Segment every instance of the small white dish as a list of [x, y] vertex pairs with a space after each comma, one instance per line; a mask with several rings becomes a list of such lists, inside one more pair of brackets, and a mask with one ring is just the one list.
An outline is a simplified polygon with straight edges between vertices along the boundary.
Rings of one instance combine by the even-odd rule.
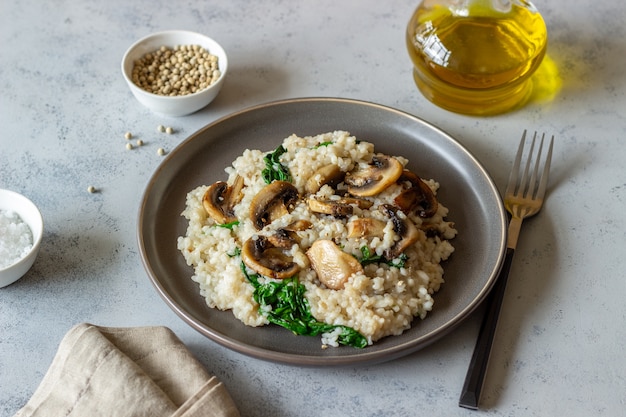
[[[137, 41], [124, 54], [121, 65], [122, 73], [132, 93], [139, 102], [156, 113], [168, 116], [184, 116], [195, 112], [206, 106], [215, 99], [222, 87], [228, 68], [228, 61], [227, 56], [222, 46], [212, 39], [204, 35], [190, 31], [172, 30], [151, 34]], [[173, 48], [178, 45], [198, 45], [209, 51], [209, 53], [218, 57], [219, 70], [221, 74], [218, 80], [207, 88], [191, 94], [178, 96], [169, 96], [154, 94], [139, 87], [132, 80], [132, 73], [135, 62], [149, 52], [154, 52], [162, 46]]]
[[0, 288], [10, 285], [26, 274], [33, 264], [39, 252], [40, 247], [43, 234], [43, 220], [40, 212], [32, 201], [20, 194], [10, 190], [0, 189], [0, 210], [7, 212], [13, 212], [17, 214], [26, 225], [30, 228], [32, 235], [32, 246], [29, 252], [23, 257], [10, 265], [0, 269]]

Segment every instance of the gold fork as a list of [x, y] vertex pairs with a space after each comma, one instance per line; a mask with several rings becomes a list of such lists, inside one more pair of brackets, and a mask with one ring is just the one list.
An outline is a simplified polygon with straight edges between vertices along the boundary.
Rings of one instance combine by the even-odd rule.
[[[538, 213], [542, 207], [546, 191], [553, 148], [554, 136], [550, 139], [547, 155], [540, 174], [540, 169], [542, 152], [544, 145], [545, 134], [542, 135], [537, 155], [534, 155], [537, 132], [533, 137], [528, 154], [528, 158], [523, 168], [520, 169], [526, 138], [526, 131], [524, 131], [517, 153], [504, 196], [504, 204], [511, 217], [508, 229], [507, 248], [502, 268], [491, 292], [486, 302], [487, 310], [483, 319], [459, 401], [459, 406], [472, 409], [478, 409], [481, 392], [504, 295], [508, 276], [523, 220]], [[535, 157], [534, 167], [532, 161]]]

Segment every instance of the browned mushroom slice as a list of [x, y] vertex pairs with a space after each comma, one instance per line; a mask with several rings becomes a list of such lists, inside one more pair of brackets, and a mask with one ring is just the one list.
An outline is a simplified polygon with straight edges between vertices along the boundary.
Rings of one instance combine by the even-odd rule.
[[301, 240], [297, 232], [312, 228], [312, 223], [306, 220], [299, 219], [293, 222], [286, 227], [277, 229], [275, 233], [266, 237], [275, 246], [281, 248], [289, 249], [295, 244], [299, 244]]
[[336, 290], [343, 289], [348, 279], [355, 273], [362, 273], [363, 269], [359, 261], [353, 256], [344, 252], [331, 240], [316, 240], [306, 253], [311, 263], [312, 268], [316, 271], [318, 279], [328, 288]]
[[349, 204], [343, 203], [337, 200], [310, 198], [306, 200], [310, 211], [317, 213], [325, 214], [330, 215], [336, 217], [345, 217], [350, 215], [353, 213], [354, 207]]
[[353, 205], [361, 209], [368, 209], [372, 207], [373, 206], [373, 202], [372, 201], [361, 198], [353, 197], [343, 197], [336, 201], [338, 201], [342, 203], [347, 204]]
[[289, 231], [283, 228], [281, 228], [276, 230], [274, 234], [267, 236], [267, 238], [272, 245], [278, 248], [288, 249], [292, 247], [293, 245], [298, 243], [299, 239], [296, 233], [292, 231]]
[[354, 211], [354, 207], [358, 207], [362, 209], [369, 209], [373, 204], [371, 201], [360, 198], [344, 197], [337, 199], [321, 199], [310, 197], [307, 201], [307, 205], [312, 212], [330, 215], [336, 217], [343, 217], [350, 216]]
[[425, 218], [432, 217], [438, 211], [438, 202], [432, 190], [419, 176], [408, 170], [404, 170], [398, 181], [399, 182], [409, 182], [411, 186], [407, 189], [401, 192], [394, 200], [395, 205], [400, 208], [403, 212], [408, 213], [415, 211], [419, 217]]
[[348, 238], [373, 237], [378, 237], [382, 238], [384, 235], [384, 229], [387, 223], [384, 221], [372, 218], [357, 218], [349, 221], [347, 225], [348, 233]]
[[419, 227], [425, 234], [428, 238], [439, 236], [440, 238], [442, 235], [442, 233], [437, 225], [422, 223], [423, 224]]
[[301, 219], [299, 219], [286, 226], [285, 229], [289, 231], [302, 231], [311, 228], [313, 225], [310, 221]]
[[385, 215], [389, 216], [393, 224], [393, 228], [395, 233], [400, 236], [400, 239], [390, 248], [386, 250], [384, 255], [388, 260], [392, 260], [398, 257], [411, 245], [419, 239], [419, 231], [413, 222], [410, 219], [398, 217], [397, 208], [391, 205], [386, 204], [381, 206], [381, 209]]
[[242, 191], [244, 184], [243, 176], [236, 176], [233, 185], [229, 187], [226, 182], [220, 181], [215, 183], [208, 187], [203, 196], [202, 204], [205, 210], [212, 219], [219, 224], [225, 224], [233, 222], [237, 220], [234, 211], [234, 206], [239, 203], [242, 197]]
[[348, 192], [353, 195], [361, 197], [373, 196], [383, 191], [389, 186], [396, 182], [402, 173], [403, 169], [402, 164], [395, 158], [387, 155], [379, 154], [372, 158], [371, 163], [365, 168], [358, 169], [347, 174], [344, 181], [348, 186]]
[[299, 194], [296, 188], [291, 183], [284, 181], [275, 181], [266, 186], [253, 198], [250, 208], [250, 214], [254, 227], [259, 231], [276, 219], [288, 213], [299, 198]]
[[285, 252], [283, 249], [273, 246], [269, 240], [264, 236], [249, 239], [244, 243], [241, 253], [242, 260], [247, 267], [264, 276], [277, 279], [283, 279], [291, 277], [298, 273], [301, 268]]
[[321, 167], [308, 179], [305, 185], [305, 190], [307, 193], [314, 194], [324, 185], [328, 185], [333, 187], [343, 181], [345, 174], [336, 164], [330, 164]]

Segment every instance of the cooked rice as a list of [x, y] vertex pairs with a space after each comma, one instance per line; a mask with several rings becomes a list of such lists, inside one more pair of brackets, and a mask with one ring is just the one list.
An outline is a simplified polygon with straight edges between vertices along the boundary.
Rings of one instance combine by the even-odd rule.
[[[214, 226], [215, 222], [208, 216], [202, 205], [202, 198], [209, 185], [201, 186], [188, 193], [185, 210], [182, 214], [190, 222], [185, 236], [178, 239], [178, 247], [189, 265], [195, 269], [192, 279], [199, 284], [200, 292], [210, 307], [222, 310], [232, 310], [234, 316], [250, 327], [268, 324], [252, 296], [254, 290], [240, 269], [241, 257], [233, 256], [246, 240], [254, 235], [267, 235], [298, 220], [307, 220], [314, 224], [311, 228], [297, 233], [302, 238], [300, 245], [294, 245], [290, 253], [302, 269], [298, 274], [299, 281], [304, 285], [313, 316], [318, 320], [329, 324], [349, 326], [364, 335], [370, 344], [386, 336], [398, 335], [410, 327], [414, 317], [424, 319], [433, 306], [433, 295], [444, 282], [442, 263], [455, 251], [449, 240], [457, 234], [453, 224], [445, 219], [448, 211], [440, 202], [437, 213], [431, 218], [423, 219], [414, 214], [407, 215], [420, 230], [419, 239], [404, 252], [409, 257], [403, 268], [391, 267], [386, 264], [370, 264], [364, 267], [364, 273], [354, 274], [340, 290], [326, 288], [318, 279], [305, 253], [312, 243], [319, 239], [332, 239], [346, 252], [360, 257], [362, 245], [367, 245], [379, 255], [392, 246], [398, 238], [389, 221], [382, 239], [348, 238], [346, 225], [349, 218], [339, 219], [331, 216], [311, 213], [302, 198], [291, 212], [276, 220], [260, 231], [256, 230], [248, 214], [251, 200], [266, 185], [260, 175], [265, 165], [263, 158], [270, 150], [246, 150], [225, 170], [228, 176], [228, 184], [232, 184], [238, 174], [244, 178], [243, 198], [235, 207], [235, 213], [240, 223], [231, 230]], [[303, 195], [305, 183], [318, 168], [331, 163], [336, 164], [345, 172], [369, 163], [375, 154], [373, 144], [358, 140], [347, 132], [337, 131], [314, 136], [306, 137], [290, 136], [281, 143], [286, 149], [280, 160], [290, 171], [295, 187]], [[392, 185], [383, 192], [369, 199], [375, 203], [370, 209], [355, 209], [353, 216], [370, 217], [388, 220], [377, 208], [380, 204], [391, 203], [401, 189], [400, 185]], [[322, 337], [322, 345], [336, 346], [337, 334], [331, 332]], [[334, 190], [326, 184], [316, 193], [318, 197], [331, 195]], [[439, 183], [428, 179], [427, 184], [436, 193]], [[409, 160], [400, 156], [395, 156], [405, 167]], [[439, 232], [426, 234], [423, 229], [427, 226]], [[327, 146], [316, 146], [327, 142], [333, 142]]]

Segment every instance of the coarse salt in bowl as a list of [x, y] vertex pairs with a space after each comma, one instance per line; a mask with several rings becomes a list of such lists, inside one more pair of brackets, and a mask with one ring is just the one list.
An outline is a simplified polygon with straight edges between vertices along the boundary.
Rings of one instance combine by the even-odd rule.
[[[222, 46], [212, 39], [202, 34], [189, 31], [177, 30], [170, 30], [149, 35], [135, 42], [125, 53], [121, 64], [122, 73], [132, 93], [139, 102], [156, 113], [168, 116], [184, 116], [195, 112], [208, 105], [217, 95], [222, 87], [228, 68], [228, 62], [226, 54]], [[150, 92], [137, 85], [133, 80], [132, 72], [136, 62], [148, 53], [155, 52], [163, 46], [172, 49], [180, 45], [184, 46], [193, 45], [198, 45], [217, 57], [217, 63], [220, 75], [211, 85], [199, 91], [185, 95], [163, 95]]]
[[39, 210], [29, 199], [18, 193], [8, 190], [0, 189], [0, 288], [10, 285], [25, 275], [34, 263], [39, 251], [43, 233], [43, 220]]

